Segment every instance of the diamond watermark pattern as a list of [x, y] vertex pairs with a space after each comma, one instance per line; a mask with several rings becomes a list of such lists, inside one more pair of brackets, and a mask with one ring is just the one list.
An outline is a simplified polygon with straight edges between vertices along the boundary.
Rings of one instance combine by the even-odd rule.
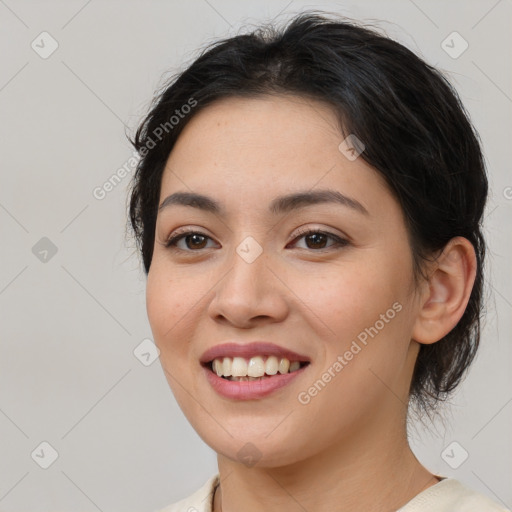
[[468, 42], [461, 36], [462, 35], [455, 31], [450, 34], [443, 40], [441, 44], [441, 48], [453, 59], [457, 59], [466, 51], [469, 46]]
[[248, 236], [237, 247], [236, 251], [242, 259], [248, 263], [252, 263], [262, 254], [263, 250], [261, 246], [252, 236]]
[[342, 141], [338, 147], [339, 151], [350, 161], [355, 161], [365, 149], [364, 143], [354, 134], [350, 134]]
[[460, 467], [469, 457], [469, 453], [465, 450], [463, 446], [456, 441], [452, 441], [441, 453], [441, 457], [452, 469], [456, 469]]
[[262, 458], [262, 454], [258, 448], [252, 443], [248, 442], [237, 452], [237, 456], [238, 460], [248, 467], [252, 467]]
[[58, 249], [56, 245], [47, 237], [42, 237], [32, 248], [32, 253], [43, 263], [47, 263], [57, 253]]
[[43, 59], [47, 59], [59, 48], [59, 44], [47, 31], [43, 31], [32, 41], [31, 46], [34, 51]]
[[43, 441], [33, 450], [31, 454], [31, 458], [43, 469], [47, 469], [58, 459], [59, 455], [56, 449], [47, 441]]
[[145, 366], [149, 366], [159, 357], [160, 353], [158, 348], [150, 338], [146, 338], [134, 349], [133, 353], [136, 358]]

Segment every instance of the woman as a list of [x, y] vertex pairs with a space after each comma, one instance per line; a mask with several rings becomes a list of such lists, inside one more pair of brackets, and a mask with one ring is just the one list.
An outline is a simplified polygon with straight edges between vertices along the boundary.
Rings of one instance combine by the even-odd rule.
[[136, 134], [134, 144], [141, 157], [132, 188], [130, 217], [147, 273], [147, 312], [164, 371], [181, 409], [203, 440], [217, 452], [219, 471], [198, 492], [165, 511], [283, 511], [496, 511], [504, 509], [455, 480], [433, 474], [416, 459], [408, 444], [406, 426], [409, 403], [427, 414], [455, 389], [474, 357], [478, 344], [485, 244], [480, 231], [488, 184], [478, 139], [454, 90], [438, 72], [399, 44], [372, 31], [341, 20], [304, 13], [280, 31], [268, 28], [215, 43], [163, 90]]

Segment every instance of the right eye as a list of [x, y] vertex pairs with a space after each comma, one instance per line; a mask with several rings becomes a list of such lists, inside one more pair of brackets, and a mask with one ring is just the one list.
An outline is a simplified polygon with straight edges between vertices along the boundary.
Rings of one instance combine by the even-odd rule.
[[165, 243], [165, 247], [176, 249], [188, 252], [211, 248], [207, 246], [208, 241], [213, 241], [210, 237], [200, 232], [189, 230], [171, 236]]

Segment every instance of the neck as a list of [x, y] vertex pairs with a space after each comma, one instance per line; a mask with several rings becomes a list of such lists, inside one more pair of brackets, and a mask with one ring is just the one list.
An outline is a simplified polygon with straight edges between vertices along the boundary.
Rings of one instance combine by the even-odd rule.
[[398, 509], [423, 490], [439, 481], [417, 461], [408, 444], [404, 424], [401, 429], [394, 425], [375, 424], [373, 428], [364, 430], [310, 458], [281, 467], [248, 467], [219, 455], [218, 460], [221, 485], [215, 494], [214, 511], [231, 512], [242, 510], [246, 512], [266, 511], [270, 512], [286, 510], [290, 512], [325, 512], [335, 510], [351, 511], [386, 512]]

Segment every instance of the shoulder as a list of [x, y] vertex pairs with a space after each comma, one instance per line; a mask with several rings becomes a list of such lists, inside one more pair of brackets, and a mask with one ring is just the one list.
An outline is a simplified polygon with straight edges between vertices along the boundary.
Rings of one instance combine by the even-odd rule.
[[218, 484], [219, 479], [219, 475], [214, 475], [198, 490], [188, 497], [176, 503], [170, 505], [158, 511], [159, 512], [211, 512], [212, 508], [211, 507], [212, 500], [215, 488]]
[[509, 512], [505, 508], [487, 497], [466, 487], [462, 483], [455, 479], [445, 478], [437, 484], [430, 487], [419, 494], [397, 512], [505, 512]]

